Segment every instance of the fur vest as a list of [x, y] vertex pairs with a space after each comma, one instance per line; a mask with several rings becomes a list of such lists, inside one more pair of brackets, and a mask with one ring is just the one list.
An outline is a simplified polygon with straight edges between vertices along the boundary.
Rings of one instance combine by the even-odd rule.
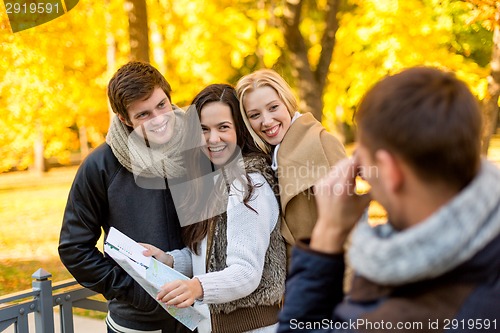
[[[263, 272], [260, 283], [255, 291], [246, 297], [226, 303], [209, 305], [212, 319], [212, 332], [241, 332], [271, 325], [276, 323], [280, 305], [284, 292], [286, 273], [286, 252], [284, 240], [280, 231], [280, 215], [271, 235], [269, 247], [266, 254]], [[207, 272], [220, 271], [227, 267], [226, 263], [227, 251], [227, 219], [225, 213], [218, 216], [216, 223], [212, 224], [208, 236], [207, 263]], [[244, 158], [246, 173], [258, 173], [262, 174], [276, 194], [277, 190], [276, 180], [268, 163], [261, 157]]]

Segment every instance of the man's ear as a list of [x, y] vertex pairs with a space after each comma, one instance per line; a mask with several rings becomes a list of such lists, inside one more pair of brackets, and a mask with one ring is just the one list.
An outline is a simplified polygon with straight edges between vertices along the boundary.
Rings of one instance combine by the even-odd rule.
[[125, 125], [131, 127], [131, 123], [130, 125], [128, 122], [122, 115], [118, 114], [117, 114], [118, 117], [121, 122]]
[[379, 171], [381, 174], [381, 179], [383, 179], [384, 186], [388, 191], [393, 192], [397, 192], [402, 187], [404, 180], [404, 174], [400, 162], [394, 155], [389, 152], [385, 150], [378, 150], [375, 154], [375, 159], [378, 166]]

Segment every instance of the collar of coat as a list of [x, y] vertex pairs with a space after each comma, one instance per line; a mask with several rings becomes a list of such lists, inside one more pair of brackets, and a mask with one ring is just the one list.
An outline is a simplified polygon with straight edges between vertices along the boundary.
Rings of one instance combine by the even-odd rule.
[[313, 186], [317, 181], [328, 173], [331, 167], [329, 163], [321, 141], [321, 136], [325, 128], [309, 113], [305, 113], [293, 122], [282, 142], [278, 152], [278, 170], [276, 171], [279, 181], [281, 198], [283, 206], [283, 211], [285, 211], [286, 205], [293, 197]]

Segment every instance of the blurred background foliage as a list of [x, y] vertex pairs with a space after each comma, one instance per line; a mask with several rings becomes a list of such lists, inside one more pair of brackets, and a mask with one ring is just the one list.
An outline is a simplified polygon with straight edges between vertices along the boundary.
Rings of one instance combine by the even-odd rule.
[[353, 140], [353, 113], [364, 92], [381, 77], [413, 65], [430, 65], [451, 70], [468, 83], [483, 105], [485, 117], [484, 149], [488, 148], [489, 138], [497, 126], [500, 64], [499, 2], [491, 0], [284, 0], [276, 1], [220, 0], [80, 0], [77, 6], [65, 15], [40, 26], [13, 34], [4, 7], [0, 7], [0, 111], [0, 172], [33, 168], [46, 171], [49, 163], [76, 164], [93, 148], [104, 141], [110, 118], [106, 95], [106, 85], [115, 70], [129, 60], [148, 60], [163, 73], [173, 88], [172, 101], [179, 106], [188, 105], [197, 92], [209, 84], [219, 82], [235, 84], [241, 76], [261, 67], [273, 68], [283, 75], [295, 90], [302, 111], [310, 111], [347, 144]]

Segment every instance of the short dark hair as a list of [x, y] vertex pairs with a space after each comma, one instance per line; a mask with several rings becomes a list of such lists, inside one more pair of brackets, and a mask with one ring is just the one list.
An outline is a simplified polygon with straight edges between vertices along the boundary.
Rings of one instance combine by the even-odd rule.
[[148, 63], [135, 61], [126, 64], [119, 68], [110, 80], [107, 91], [110, 104], [114, 113], [120, 115], [129, 122], [130, 121], [127, 110], [130, 104], [138, 100], [145, 100], [151, 96], [155, 88], [159, 87], [163, 90], [171, 103], [171, 87], [163, 75], [154, 67]]
[[409, 164], [421, 179], [427, 181], [442, 181], [461, 190], [471, 181], [480, 167], [480, 150], [481, 116], [478, 102], [465, 83], [458, 79], [451, 73], [428, 67], [414, 67], [385, 78], [376, 84], [364, 97], [356, 113], [356, 119], [360, 135], [360, 140], [373, 155], [379, 149], [384, 149], [396, 154]]

